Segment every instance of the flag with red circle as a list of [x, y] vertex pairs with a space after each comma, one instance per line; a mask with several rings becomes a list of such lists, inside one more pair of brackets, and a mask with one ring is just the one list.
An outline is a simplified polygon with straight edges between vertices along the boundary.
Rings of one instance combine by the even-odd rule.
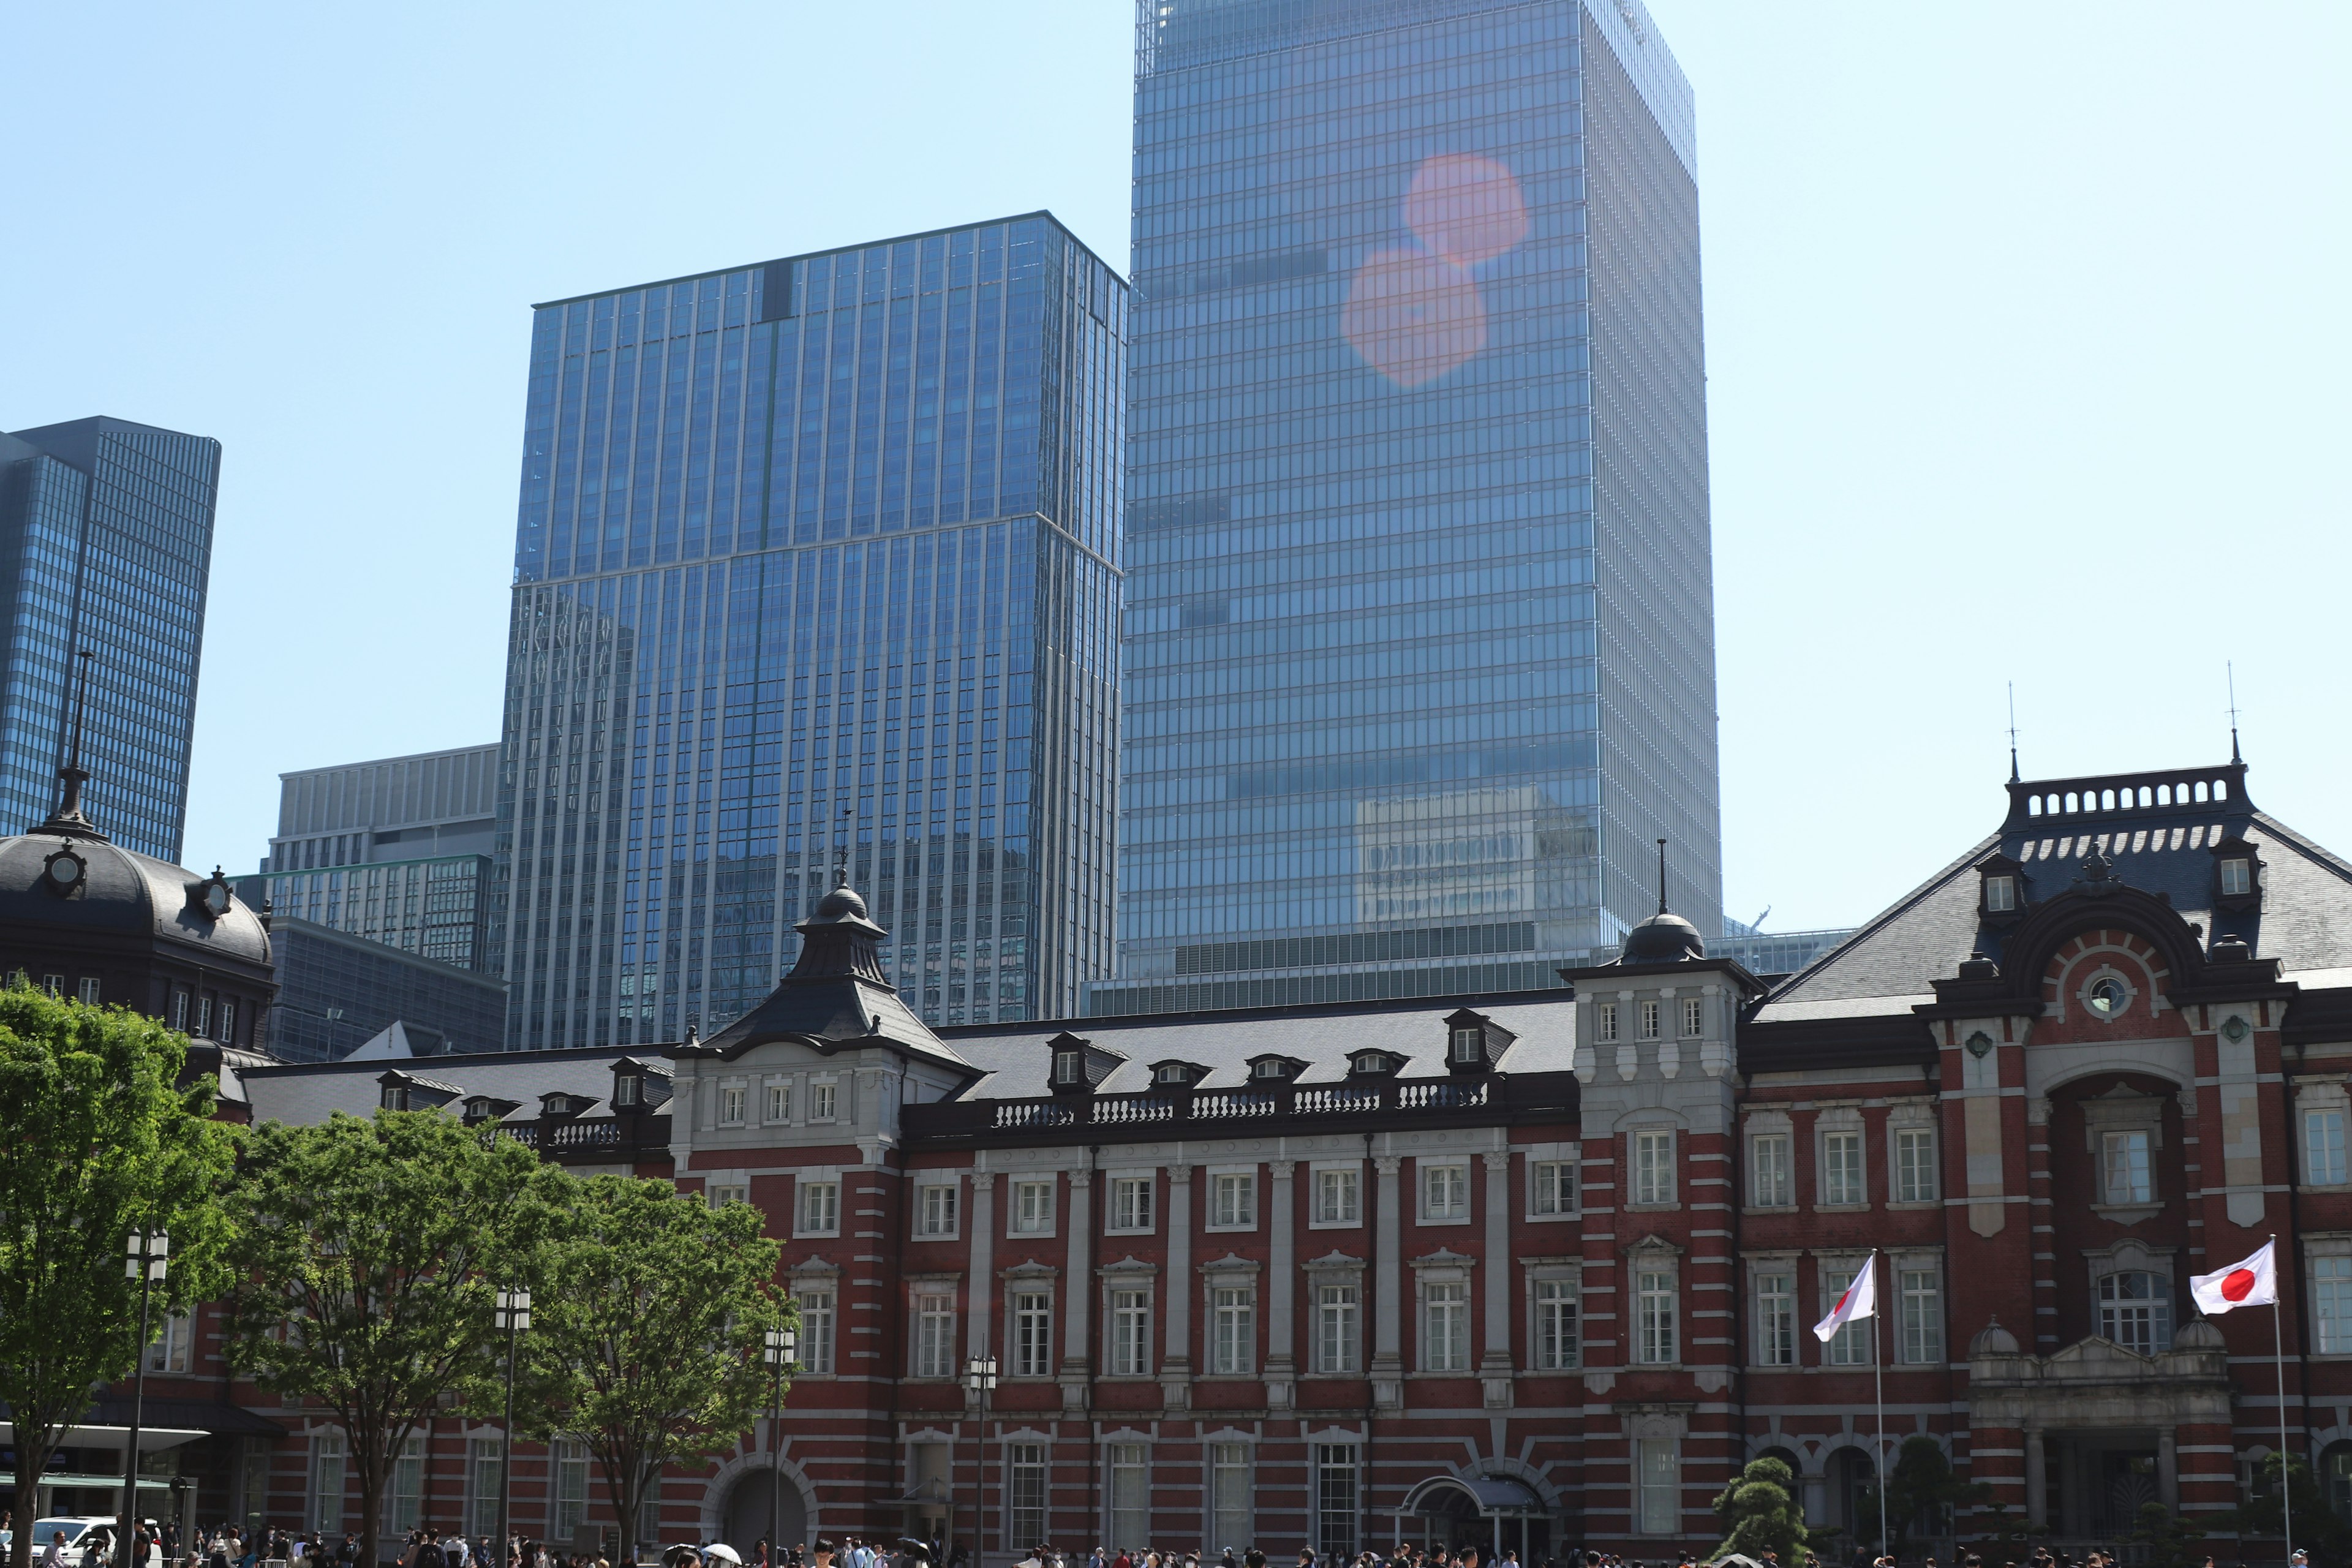
[[1818, 1339], [1825, 1342], [1850, 1321], [1875, 1317], [1875, 1255], [1874, 1251], [1864, 1262], [1830, 1311], [1814, 1328]]
[[2210, 1274], [2190, 1278], [2190, 1291], [2200, 1310], [2208, 1315], [2216, 1315], [2242, 1307], [2273, 1304], [2278, 1300], [2273, 1255], [2274, 1242], [2269, 1242], [2245, 1259]]

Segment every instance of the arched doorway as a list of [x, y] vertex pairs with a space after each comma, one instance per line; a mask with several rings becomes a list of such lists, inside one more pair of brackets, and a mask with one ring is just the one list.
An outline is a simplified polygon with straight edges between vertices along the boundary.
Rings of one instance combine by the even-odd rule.
[[1842, 1447], [1833, 1454], [1825, 1468], [1832, 1525], [1845, 1531], [1846, 1550], [1857, 1547], [1875, 1548], [1879, 1540], [1878, 1475], [1872, 1455], [1862, 1447]]
[[1436, 1552], [1475, 1545], [1484, 1555], [1497, 1557], [1506, 1550], [1517, 1550], [1522, 1564], [1539, 1562], [1550, 1552], [1550, 1521], [1542, 1503], [1526, 1483], [1511, 1477], [1485, 1476], [1469, 1478], [1434, 1477], [1417, 1484], [1407, 1494], [1396, 1515], [1398, 1539]]
[[[723, 1510], [723, 1540], [751, 1563], [754, 1545], [768, 1535], [771, 1526], [771, 1498], [774, 1473], [765, 1465], [746, 1469], [729, 1491]], [[782, 1478], [777, 1544], [784, 1548], [808, 1545], [804, 1500], [793, 1477], [788, 1474]]]

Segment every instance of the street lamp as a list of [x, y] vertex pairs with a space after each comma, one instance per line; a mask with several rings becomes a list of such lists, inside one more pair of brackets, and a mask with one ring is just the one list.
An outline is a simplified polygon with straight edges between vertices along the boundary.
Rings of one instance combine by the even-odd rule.
[[972, 1395], [977, 1410], [976, 1425], [982, 1446], [975, 1458], [975, 1500], [973, 1524], [973, 1568], [979, 1568], [984, 1541], [984, 1498], [985, 1432], [988, 1395], [994, 1390], [998, 1380], [998, 1363], [993, 1356], [982, 1352], [968, 1360], [964, 1379], [967, 1391]]
[[148, 1359], [150, 1311], [152, 1285], [166, 1277], [169, 1243], [166, 1232], [134, 1232], [128, 1239], [125, 1277], [140, 1283], [140, 1321], [133, 1403], [125, 1459], [124, 1506], [118, 1519], [117, 1540], [121, 1568], [144, 1568], [133, 1562], [134, 1540], [139, 1519], [137, 1490], [140, 1441], [142, 1425], [144, 1378]]
[[496, 1300], [496, 1326], [507, 1333], [504, 1437], [505, 1449], [500, 1461], [499, 1521], [499, 1568], [504, 1568], [511, 1550], [510, 1521], [514, 1394], [519, 1333], [530, 1326], [530, 1295], [527, 1289], [499, 1289]]
[[768, 1558], [766, 1568], [775, 1568], [781, 1561], [781, 1445], [780, 1436], [782, 1382], [787, 1369], [796, 1364], [796, 1331], [785, 1326], [766, 1331], [763, 1355], [771, 1371], [772, 1385], [770, 1417], [771, 1481], [771, 1529], [768, 1534]]

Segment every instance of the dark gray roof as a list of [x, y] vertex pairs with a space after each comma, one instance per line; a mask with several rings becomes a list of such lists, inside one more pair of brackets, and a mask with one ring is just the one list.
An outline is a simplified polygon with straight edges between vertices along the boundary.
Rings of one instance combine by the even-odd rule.
[[[380, 1080], [388, 1069], [437, 1086], [458, 1100], [480, 1095], [518, 1103], [517, 1120], [535, 1120], [541, 1095], [565, 1092], [590, 1102], [589, 1114], [604, 1114], [612, 1088], [612, 1065], [626, 1057], [646, 1061], [662, 1054], [659, 1046], [438, 1056], [419, 1063], [383, 1060], [247, 1067], [239, 1075], [256, 1120], [300, 1125], [325, 1121], [335, 1110], [366, 1118], [380, 1103]], [[666, 1076], [648, 1075], [644, 1083], [649, 1107], [667, 1100], [671, 1085]], [[408, 1070], [429, 1062], [430, 1079]]]
[[[188, 961], [199, 963], [233, 960], [267, 968], [273, 963], [270, 939], [257, 912], [233, 895], [227, 910], [215, 920], [196, 912], [194, 891], [209, 878], [88, 834], [52, 832], [45, 826], [0, 840], [0, 921], [20, 921], [54, 929], [60, 941], [80, 934], [157, 938], [184, 951]], [[68, 846], [88, 866], [82, 884], [66, 897], [55, 896], [41, 886], [49, 857]]]
[[1095, 1089], [1101, 1094], [1141, 1092], [1150, 1087], [1151, 1064], [1174, 1059], [1209, 1068], [1201, 1088], [1234, 1087], [1246, 1082], [1250, 1058], [1275, 1054], [1307, 1062], [1296, 1081], [1305, 1084], [1338, 1082], [1347, 1077], [1350, 1053], [1369, 1047], [1389, 1050], [1408, 1058], [1400, 1077], [1445, 1078], [1446, 1016], [1458, 1007], [1472, 1007], [1517, 1037], [1496, 1065], [1505, 1073], [1570, 1071], [1574, 1047], [1574, 1009], [1571, 993], [1561, 990], [1166, 1015], [1087, 1018], [951, 1027], [940, 1031], [944, 1043], [989, 1075], [959, 1097], [964, 1100], [1027, 1098], [1049, 1093], [1050, 1040], [1066, 1031], [1127, 1058]]

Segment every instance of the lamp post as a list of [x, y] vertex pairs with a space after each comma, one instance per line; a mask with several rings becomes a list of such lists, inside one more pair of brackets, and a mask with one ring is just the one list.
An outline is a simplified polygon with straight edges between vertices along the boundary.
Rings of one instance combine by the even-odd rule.
[[510, 1550], [511, 1467], [513, 1442], [513, 1407], [520, 1331], [530, 1326], [530, 1295], [527, 1289], [499, 1289], [496, 1301], [497, 1327], [505, 1331], [508, 1341], [505, 1373], [504, 1450], [500, 1462], [499, 1513], [499, 1558], [496, 1568], [505, 1568]]
[[147, 1364], [151, 1300], [153, 1284], [166, 1277], [169, 1241], [166, 1232], [134, 1232], [128, 1240], [125, 1276], [140, 1284], [140, 1323], [132, 1410], [126, 1451], [123, 1507], [118, 1518], [117, 1539], [121, 1568], [144, 1568], [133, 1561], [134, 1542], [139, 1520], [137, 1487], [143, 1409], [144, 1377]]
[[785, 1370], [796, 1363], [796, 1333], [793, 1328], [770, 1329], [765, 1334], [764, 1356], [771, 1372], [772, 1382], [769, 1437], [771, 1453], [771, 1527], [768, 1536], [768, 1562], [764, 1568], [775, 1568], [781, 1561], [781, 1393]]
[[994, 1357], [984, 1352], [970, 1358], [965, 1372], [965, 1385], [975, 1400], [981, 1447], [975, 1458], [975, 1500], [972, 1548], [973, 1568], [979, 1568], [984, 1540], [984, 1503], [985, 1425], [989, 1394], [994, 1390], [998, 1380], [998, 1363]]

